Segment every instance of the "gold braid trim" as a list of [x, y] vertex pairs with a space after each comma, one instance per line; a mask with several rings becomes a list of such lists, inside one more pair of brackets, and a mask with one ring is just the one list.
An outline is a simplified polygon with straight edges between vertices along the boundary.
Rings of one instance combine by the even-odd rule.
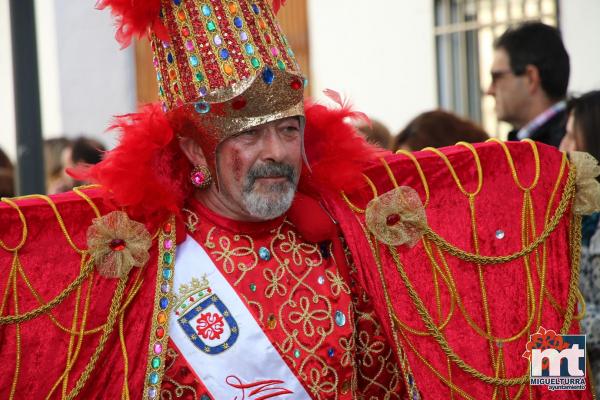
[[487, 256], [471, 253], [461, 249], [451, 244], [430, 228], [426, 228], [425, 236], [442, 249], [446, 251], [450, 254], [462, 260], [475, 263], [486, 264], [503, 264], [531, 254], [537, 248], [549, 237], [560, 222], [568, 208], [575, 192], [575, 172], [572, 167], [569, 172], [564, 191], [559, 204], [552, 218], [540, 236], [520, 251], [514, 253], [509, 255], [499, 256]]
[[458, 393], [464, 398], [468, 400], [477, 400], [452, 382], [450, 376], [447, 378], [440, 373], [418, 350], [402, 330], [399, 330], [400, 333], [413, 352], [422, 363], [427, 366], [430, 371], [442, 382], [448, 386], [451, 390]]
[[17, 211], [20, 220], [22, 225], [22, 229], [21, 240], [16, 246], [12, 248], [8, 246], [0, 239], [0, 248], [8, 252], [16, 253], [22, 248], [25, 243], [27, 238], [28, 230], [26, 219], [24, 215], [18, 206], [14, 202], [7, 198], [0, 198], [0, 201], [5, 203]]
[[[381, 262], [375, 241], [371, 239], [370, 234], [362, 223], [357, 219], [357, 221], [360, 225], [369, 244], [370, 248], [375, 260], [381, 283], [384, 289], [384, 296], [388, 312], [388, 317], [392, 327], [396, 324], [399, 320], [394, 312], [390, 297], [388, 292]], [[410, 399], [414, 399], [416, 393], [418, 396], [418, 388], [414, 379], [406, 354], [403, 350], [400, 342], [397, 336], [396, 330], [392, 329], [393, 337], [395, 344], [397, 358], [401, 365], [402, 373], [405, 385], [407, 389]], [[413, 384], [410, 384], [409, 374], [412, 376]]]
[[[94, 334], [99, 332], [105, 328], [106, 324], [100, 325], [94, 328], [82, 331], [76, 331], [66, 327], [58, 321], [50, 310], [47, 315], [54, 325], [62, 331], [71, 335], [81, 335], [85, 336]], [[129, 294], [128, 295], [119, 311], [120, 316], [125, 310], [131, 302], [141, 287], [143, 280], [141, 277], [142, 268], [137, 269], [136, 276]], [[19, 274], [32, 294], [41, 305], [47, 304], [41, 296], [37, 290], [32, 285], [19, 263]], [[89, 275], [90, 279], [94, 275]]]
[[505, 154], [508, 163], [510, 168], [511, 174], [516, 185], [523, 191], [528, 191], [532, 190], [536, 187], [539, 180], [541, 170], [540, 166], [539, 155], [536, 143], [530, 139], [524, 139], [523, 141], [528, 143], [531, 146], [534, 157], [535, 167], [535, 172], [534, 179], [532, 183], [529, 187], [524, 187], [520, 181], [517, 174], [515, 165], [507, 145], [502, 141], [496, 138], [491, 138], [485, 141], [490, 142], [496, 143], [501, 146]]
[[[439, 325], [438, 329], [442, 331], [450, 321], [453, 315], [458, 296], [456, 296], [453, 289], [454, 285], [439, 266], [433, 257], [431, 249], [425, 240], [421, 240], [425, 251], [432, 264], [434, 277], [439, 274], [446, 286], [450, 295], [450, 305], [448, 313], [443, 322]], [[394, 321], [403, 329], [417, 336], [430, 336], [429, 332], [416, 329], [411, 327], [406, 323], [400, 319], [394, 314], [393, 317]], [[441, 320], [441, 306], [439, 296], [439, 288], [437, 288], [438, 293], [436, 293], [436, 304]]]
[[446, 260], [439, 248], [436, 249], [444, 267], [443, 271], [430, 253], [432, 253], [430, 246], [424, 239], [423, 244], [430, 261], [443, 277], [448, 280], [448, 287], [452, 300], [456, 302], [467, 323], [482, 337], [490, 341], [505, 343], [515, 341], [528, 331], [534, 318], [535, 308], [535, 303], [530, 299], [535, 296], [533, 284], [531, 277], [530, 269], [526, 264], [526, 271], [527, 279], [526, 279], [528, 307], [529, 315], [527, 323], [523, 329], [518, 333], [510, 337], [504, 338], [495, 337], [484, 331], [476, 323], [467, 311], [451, 273], [450, 269]]
[[0, 325], [20, 323], [33, 319], [48, 312], [65, 300], [73, 291], [79, 287], [89, 274], [93, 271], [94, 265], [92, 261], [88, 259], [78, 277], [68, 285], [66, 289], [49, 302], [33, 310], [20, 314], [11, 315], [0, 317]]
[[[83, 335], [80, 334], [73, 356], [67, 358], [67, 364], [63, 372], [47, 395], [46, 400], [50, 399], [61, 382], [63, 382], [62, 397], [66, 397], [68, 382], [68, 376], [75, 362], [79, 356], [83, 341]], [[88, 278], [83, 314], [82, 317], [80, 330], [84, 330], [87, 319], [91, 297], [91, 291], [92, 287], [93, 275]], [[77, 305], [80, 300], [80, 293], [79, 290], [75, 301]], [[73, 326], [77, 325], [74, 312]]]
[[[558, 206], [553, 216], [549, 218], [552, 204], [564, 175], [567, 157], [563, 158], [557, 179], [545, 213], [545, 224], [543, 232], [536, 238], [535, 221], [531, 202], [530, 191], [538, 184], [540, 175], [539, 155], [535, 143], [529, 142], [532, 148], [536, 166], [536, 172], [532, 184], [527, 188], [520, 182], [507, 147], [500, 143], [506, 155], [514, 182], [524, 193], [523, 218], [530, 220], [530, 229], [525, 228], [522, 248], [519, 252], [503, 256], [483, 256], [467, 252], [452, 245], [431, 230], [427, 230], [423, 242], [431, 262], [435, 261], [426, 238], [436, 245], [440, 257], [444, 260], [442, 250], [460, 259], [477, 264], [499, 264], [530, 256], [534, 251], [538, 275], [542, 281], [540, 291], [539, 307], [536, 311], [535, 292], [532, 300], [531, 271], [528, 271], [528, 305], [531, 309], [526, 328], [517, 335], [499, 341], [511, 341], [523, 335], [531, 324], [537, 310], [537, 322], [541, 320], [543, 298], [547, 297], [557, 310], [561, 308], [545, 286], [546, 268], [546, 240], [555, 230], [565, 215], [575, 196], [575, 166], [571, 165]], [[376, 262], [384, 290], [384, 295], [389, 313], [394, 325], [418, 358], [444, 383], [449, 387], [451, 398], [455, 393], [467, 398], [472, 398], [463, 390], [452, 383], [450, 363], [447, 378], [438, 371], [422, 356], [411, 342], [404, 331], [423, 336], [432, 336], [446, 355], [448, 361], [455, 364], [466, 373], [483, 382], [495, 386], [493, 398], [497, 397], [499, 389], [501, 395], [508, 396], [508, 386], [519, 386], [515, 399], [521, 397], [528, 382], [528, 372], [522, 376], [507, 378], [500, 375], [505, 366], [502, 348], [498, 351], [498, 357], [494, 362], [496, 374], [492, 376], [487, 375], [469, 365], [454, 352], [441, 332], [443, 326], [437, 326], [412, 285], [393, 246], [387, 246], [410, 297], [426, 327], [428, 332], [421, 332], [408, 327], [395, 315], [379, 259], [379, 253], [364, 226], [356, 217], [369, 243]], [[565, 317], [560, 333], [566, 334], [574, 321], [582, 315], [574, 315], [576, 303], [581, 301], [581, 295], [578, 289], [581, 236], [581, 217], [572, 214], [569, 235], [571, 274], [566, 309], [560, 313]], [[450, 291], [450, 301], [454, 301], [457, 293], [451, 277], [447, 276], [435, 262], [434, 273], [436, 268]], [[365, 212], [351, 203], [343, 191], [342, 197], [349, 207], [358, 214]], [[538, 248], [543, 243], [541, 272], [539, 268], [539, 257]], [[372, 181], [363, 175], [377, 197]], [[475, 149], [468, 145], [461, 144], [470, 149], [478, 161]], [[391, 184], [398, 185], [394, 178]], [[459, 184], [462, 193], [466, 192]], [[469, 198], [474, 194], [467, 192]], [[388, 165], [388, 176], [391, 172]], [[385, 160], [381, 160], [385, 167]], [[452, 174], [453, 169], [449, 166]]]
[[[20, 323], [17, 323], [15, 328], [16, 330], [16, 342], [15, 365], [15, 370], [11, 387], [10, 395], [9, 399], [12, 400], [14, 397], [19, 376], [20, 372], [21, 364], [21, 328]], [[12, 284], [14, 307], [16, 313], [20, 312], [19, 311], [19, 306], [17, 288], [17, 274], [13, 271], [18, 263], [17, 253], [15, 252], [13, 265]], [[11, 282], [7, 282], [7, 286], [11, 284]]]
[[417, 159], [412, 153], [405, 150], [398, 150], [395, 154], [401, 154], [409, 158], [413, 163], [418, 173], [422, 183], [425, 193], [426, 197], [424, 202], [424, 206], [426, 209], [429, 202], [430, 197], [429, 186], [426, 179], [425, 175]]
[[[479, 194], [482, 188], [483, 184], [483, 175], [481, 163], [478, 154], [473, 146], [469, 145], [464, 147], [468, 148], [472, 154], [475, 160], [478, 181], [476, 190], [473, 192], [468, 192], [463, 186], [454, 168], [449, 160], [446, 155], [437, 149], [432, 147], [428, 147], [422, 150], [432, 152], [440, 157], [446, 165], [459, 189], [464, 195], [470, 198], [475, 196]], [[467, 143], [462, 142], [458, 142], [464, 145]]]
[[[417, 309], [417, 311], [431, 335], [438, 343], [448, 358], [466, 373], [486, 383], [496, 385], [509, 386], [526, 383], [529, 378], [527, 374], [521, 377], [515, 378], [497, 378], [482, 373], [465, 362], [453, 351], [444, 337], [435, 324], [414, 288], [405, 272], [395, 248], [391, 246], [387, 246], [390, 253], [396, 264], [396, 268], [407, 290], [410, 297]], [[579, 277], [579, 255], [581, 235], [581, 217], [574, 214], [572, 223], [570, 244], [571, 250], [572, 273], [571, 276], [565, 320], [561, 329], [561, 334], [566, 334], [572, 323], [576, 299]]]
[[416, 308], [419, 315], [432, 336], [440, 346], [448, 358], [464, 371], [476, 378], [481, 380], [486, 383], [497, 385], [512, 385], [525, 383], [529, 379], [527, 375], [518, 378], [504, 379], [493, 377], [482, 373], [465, 362], [453, 351], [444, 337], [435, 324], [422, 301], [416, 292], [405, 272], [397, 253], [391, 245], [387, 247], [394, 260], [398, 271], [412, 301]]
[[[575, 192], [575, 168], [571, 165], [564, 191], [559, 204], [549, 223], [539, 237], [521, 250], [510, 255], [498, 256], [487, 256], [469, 252], [459, 248], [451, 244], [429, 227], [426, 226], [424, 235], [439, 247], [454, 256], [465, 261], [481, 264], [499, 264], [506, 263], [530, 254], [540, 246], [550, 235], [558, 225], [568, 208], [572, 197]], [[363, 213], [366, 211], [353, 204], [344, 192], [339, 193], [350, 209], [357, 213]], [[377, 192], [374, 184], [365, 174], [363, 176], [373, 192], [375, 197], [377, 197]], [[530, 188], [526, 188], [523, 190], [530, 190]], [[461, 185], [460, 189], [464, 190]]]
[[99, 340], [99, 342], [93, 354], [80, 377], [71, 391], [66, 398], [68, 400], [74, 399], [79, 393], [89, 378], [95, 366], [114, 327], [119, 309], [119, 306], [124, 293], [127, 282], [127, 275], [119, 280], [111, 305], [108, 316], [105, 328]]
[[[86, 249], [81, 249], [74, 243], [56, 206], [50, 197], [43, 195], [28, 195], [17, 199], [40, 199], [45, 201], [52, 210], [63, 234], [71, 248], [81, 256], [80, 275], [51, 301], [46, 303], [28, 279], [19, 260], [18, 252], [26, 242], [28, 234], [27, 219], [17, 204], [11, 199], [4, 198], [0, 200], [17, 211], [22, 226], [21, 241], [12, 248], [0, 240], [0, 248], [13, 254], [13, 261], [0, 308], [0, 315], [3, 313], [11, 288], [14, 299], [14, 314], [0, 317], [0, 325], [16, 324], [16, 364], [9, 399], [14, 398], [21, 368], [21, 323], [46, 314], [59, 329], [71, 335], [67, 352], [67, 364], [64, 371], [55, 383], [45, 399], [49, 399], [62, 382], [62, 398], [71, 400], [76, 397], [89, 379], [112, 332], [118, 316], [120, 315], [119, 330], [125, 369], [122, 397], [129, 399], [127, 380], [128, 363], [123, 331], [123, 312], [137, 294], [143, 281], [140, 268], [125, 302], [121, 305], [128, 279], [124, 277], [120, 280], [113, 296], [106, 323], [91, 330], [84, 330], [90, 305], [93, 271], [93, 264]], [[92, 356], [71, 391], [67, 394], [69, 375], [80, 353], [84, 336], [102, 331], [102, 334]], [[75, 311], [71, 330], [60, 324], [52, 314], [51, 310], [61, 303], [76, 290]], [[19, 275], [41, 306], [25, 313], [20, 313], [18, 303], [17, 280]], [[87, 277], [88, 281], [80, 327], [76, 329], [82, 284]], [[81, 190], [89, 187], [82, 187], [72, 190], [85, 200], [98, 218], [101, 212], [91, 199]], [[78, 342], [73, 349], [75, 336]]]

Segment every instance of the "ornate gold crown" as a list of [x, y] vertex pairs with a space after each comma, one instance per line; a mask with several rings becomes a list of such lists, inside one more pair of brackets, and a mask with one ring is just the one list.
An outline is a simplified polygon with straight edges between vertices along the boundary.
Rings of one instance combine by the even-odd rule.
[[153, 59], [159, 85], [159, 95], [165, 111], [183, 107], [199, 116], [195, 120], [200, 127], [216, 129], [221, 139], [252, 126], [286, 117], [303, 115], [303, 93], [304, 81], [293, 53], [279, 26], [269, 5], [262, 0], [163, 0], [160, 14], [161, 20], [167, 31], [169, 40], [163, 42], [156, 34], [152, 34]]

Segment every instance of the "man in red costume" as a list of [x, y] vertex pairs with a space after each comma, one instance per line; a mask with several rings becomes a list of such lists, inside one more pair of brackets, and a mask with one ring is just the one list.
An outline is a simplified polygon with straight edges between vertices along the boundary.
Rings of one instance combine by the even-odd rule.
[[[339, 110], [303, 102], [304, 79], [268, 4], [263, 1], [180, 0], [104, 1], [119, 21], [118, 39], [126, 45], [133, 35], [150, 34], [161, 100], [115, 122], [122, 135], [120, 145], [99, 164], [75, 173], [102, 185], [48, 198], [37, 196], [5, 201], [0, 208], [0, 287], [3, 301], [0, 305], [0, 398], [247, 399], [403, 399], [543, 397], [549, 389], [529, 385], [528, 337], [542, 326], [555, 335], [576, 333], [577, 217], [591, 207], [575, 194], [597, 189], [588, 175], [575, 173], [593, 169], [593, 162], [576, 169], [564, 154], [534, 143], [465, 145], [396, 156], [368, 146], [346, 121], [357, 117], [333, 91]], [[553, 392], [554, 399], [590, 398], [590, 391]]]

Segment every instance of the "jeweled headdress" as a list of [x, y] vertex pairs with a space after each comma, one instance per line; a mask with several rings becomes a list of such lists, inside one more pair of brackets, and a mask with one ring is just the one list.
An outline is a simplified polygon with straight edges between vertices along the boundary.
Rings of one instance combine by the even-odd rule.
[[[128, 45], [133, 35], [149, 35], [154, 53], [153, 63], [156, 70], [160, 98], [164, 112], [182, 115], [193, 122], [193, 130], [199, 131], [204, 138], [199, 138], [205, 152], [212, 153], [220, 141], [251, 127], [289, 116], [303, 116], [303, 95], [304, 81], [293, 53], [276, 20], [270, 5], [264, 0], [102, 0], [99, 7], [111, 7], [119, 26], [116, 38], [124, 45]], [[181, 127], [175, 122], [175, 130]]]

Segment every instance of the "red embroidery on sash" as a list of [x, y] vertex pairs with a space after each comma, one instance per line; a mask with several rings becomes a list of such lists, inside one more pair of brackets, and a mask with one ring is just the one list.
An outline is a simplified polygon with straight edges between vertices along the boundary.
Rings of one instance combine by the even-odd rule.
[[219, 339], [224, 330], [223, 317], [216, 313], [203, 313], [197, 321], [197, 330], [199, 335], [206, 339]]
[[246, 397], [246, 390], [251, 390], [248, 394], [248, 399], [264, 400], [288, 394], [293, 394], [294, 392], [286, 388], [275, 386], [284, 383], [284, 381], [278, 380], [264, 380], [247, 383], [243, 383], [241, 379], [235, 376], [231, 375], [226, 378], [226, 383], [232, 387], [241, 390], [241, 398], [236, 397], [232, 400], [244, 400]]

